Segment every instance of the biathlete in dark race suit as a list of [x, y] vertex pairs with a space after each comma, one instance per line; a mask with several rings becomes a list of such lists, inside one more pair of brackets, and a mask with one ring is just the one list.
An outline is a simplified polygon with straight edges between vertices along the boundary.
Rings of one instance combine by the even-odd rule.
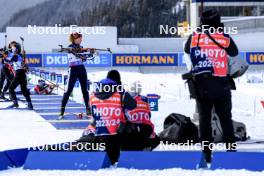
[[[77, 33], [72, 33], [69, 38], [71, 44], [67, 47], [73, 51], [69, 52], [68, 56], [69, 60], [69, 77], [67, 91], [64, 93], [61, 105], [61, 110], [59, 118], [58, 117], [59, 120], [64, 119], [65, 108], [67, 104], [69, 97], [71, 94], [74, 88], [74, 86], [77, 80], [78, 79], [80, 83], [84, 101], [85, 102], [86, 110], [86, 114], [90, 116], [91, 112], [89, 104], [89, 98], [87, 80], [87, 74], [86, 69], [84, 65], [84, 63], [87, 59], [87, 57], [92, 57], [94, 52], [94, 49], [85, 49], [81, 46], [82, 38], [82, 34], [75, 32]], [[88, 52], [89, 50], [90, 54], [82, 55], [82, 53]]]
[[1, 60], [0, 65], [1, 69], [0, 84], [0, 98], [6, 100], [5, 94], [9, 88], [9, 87], [14, 76], [14, 71], [12, 65], [11, 59], [12, 58], [8, 57], [9, 52], [7, 50], [3, 50], [1, 53]]
[[15, 90], [19, 84], [20, 85], [22, 93], [26, 99], [26, 100], [28, 103], [28, 108], [29, 110], [33, 110], [33, 106], [31, 101], [29, 89], [28, 91], [27, 86], [27, 75], [26, 77], [27, 69], [28, 69], [27, 66], [25, 58], [25, 57], [22, 56], [25, 55], [25, 51], [22, 52], [24, 52], [22, 55], [21, 50], [21, 45], [18, 43], [14, 41], [9, 44], [11, 51], [8, 55], [8, 56], [13, 64], [12, 65], [15, 72], [14, 73], [14, 77], [10, 85], [9, 89], [10, 99], [13, 100], [13, 104], [10, 106], [8, 107], [13, 108], [17, 108], [19, 107], [15, 91]]

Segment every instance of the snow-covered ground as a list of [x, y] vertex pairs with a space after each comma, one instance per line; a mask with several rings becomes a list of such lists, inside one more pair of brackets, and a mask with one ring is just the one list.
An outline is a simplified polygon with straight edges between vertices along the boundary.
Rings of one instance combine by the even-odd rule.
[[106, 169], [102, 169], [98, 171], [34, 171], [24, 170], [20, 168], [18, 169], [13, 169], [6, 171], [0, 171], [0, 175], [3, 176], [47, 176], [45, 175], [54, 176], [103, 176], [107, 175], [120, 176], [221, 176], [263, 176], [264, 172], [252, 172], [244, 170], [217, 170], [213, 171], [207, 170], [186, 170], [175, 168], [176, 169], [156, 170], [146, 170], [126, 169], [120, 168], [116, 169], [114, 168]]
[[[33, 111], [4, 110], [0, 110], [0, 151], [10, 149], [47, 144], [59, 143], [60, 142], [72, 141], [80, 137], [82, 130], [57, 130]], [[159, 112], [152, 112], [152, 120], [155, 125], [155, 131], [158, 132], [162, 131], [164, 118], [172, 112], [180, 113], [192, 117], [195, 109], [195, 102], [189, 99], [187, 86], [185, 86], [180, 74], [166, 73], [154, 73], [144, 74], [137, 72], [121, 71], [122, 80], [124, 84], [130, 85], [133, 81], [140, 81], [143, 85], [143, 95], [150, 93], [156, 93], [162, 96], [159, 102]], [[245, 75], [237, 81], [237, 91], [233, 91], [233, 118], [238, 121], [245, 123], [247, 127], [248, 135], [257, 139], [264, 139], [263, 127], [264, 125], [264, 109], [259, 101], [264, 100], [264, 84], [250, 84], [246, 81], [249, 75]], [[218, 175], [255, 175], [264, 175], [264, 172], [253, 172], [242, 170], [222, 170], [210, 171], [198, 170], [194, 171], [178, 169], [173, 169], [149, 171], [116, 168], [104, 169], [97, 171], [26, 171], [19, 168], [5, 171], [0, 171], [0, 175], [13, 175], [17, 176], [38, 175], [70, 175], [74, 176], [85, 175], [158, 175], [186, 175], [190, 176], [203, 175], [209, 176]], [[88, 73], [89, 79], [94, 82], [106, 77], [107, 71], [93, 71]], [[82, 97], [79, 88], [74, 90], [73, 99], [82, 103]], [[0, 108], [8, 106], [11, 102], [0, 103]], [[26, 106], [21, 102], [19, 102], [21, 107]], [[256, 76], [262, 76], [260, 74]]]

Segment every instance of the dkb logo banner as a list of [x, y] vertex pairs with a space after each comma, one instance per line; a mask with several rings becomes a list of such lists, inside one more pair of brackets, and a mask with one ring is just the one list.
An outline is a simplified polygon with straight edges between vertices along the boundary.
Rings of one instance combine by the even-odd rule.
[[[66, 53], [52, 53], [50, 54], [44, 54], [43, 53], [44, 67], [68, 67], [68, 54]], [[87, 67], [102, 67], [111, 66], [111, 54], [99, 54], [98, 56], [94, 56], [92, 60], [88, 60], [83, 64]]]

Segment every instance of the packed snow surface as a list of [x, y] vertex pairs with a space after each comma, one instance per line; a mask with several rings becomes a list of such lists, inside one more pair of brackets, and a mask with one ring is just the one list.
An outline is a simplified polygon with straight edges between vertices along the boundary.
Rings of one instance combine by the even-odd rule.
[[[43, 119], [35, 111], [4, 110], [0, 110], [0, 151], [11, 149], [70, 141], [77, 139], [81, 136], [83, 130], [57, 130], [50, 124]], [[163, 130], [163, 122], [166, 116], [173, 112], [183, 114], [192, 118], [195, 108], [195, 101], [189, 98], [187, 87], [181, 78], [181, 74], [152, 73], [144, 74], [137, 72], [125, 71], [121, 71], [122, 82], [127, 85], [128, 91], [130, 84], [136, 81], [140, 81], [143, 86], [143, 95], [150, 93], [156, 93], [160, 95], [159, 108], [159, 112], [152, 112], [152, 120], [155, 125], [155, 130], [157, 133]], [[249, 75], [246, 75], [236, 80], [237, 90], [233, 92], [233, 119], [245, 123], [247, 127], [248, 135], [255, 139], [264, 139], [263, 127], [264, 125], [264, 109], [260, 101], [264, 101], [264, 84], [255, 84], [247, 83]], [[0, 171], [1, 176], [8, 176], [12, 175], [16, 176], [47, 175], [53, 176], [58, 175], [63, 176], [69, 175], [73, 176], [90, 175], [113, 175], [117, 176], [130, 175], [161, 175], [167, 176], [172, 175], [199, 176], [203, 175], [208, 176], [220, 175], [239, 176], [253, 175], [255, 176], [264, 175], [264, 172], [252, 172], [244, 170], [218, 170], [214, 171], [204, 170], [185, 170], [176, 168], [163, 170], [141, 170], [117, 168], [102, 169], [98, 171], [30, 171], [19, 168], [5, 171]], [[107, 71], [88, 71], [88, 76], [91, 81], [95, 82], [106, 77]], [[83, 102], [80, 89], [76, 88], [73, 95], [73, 99], [79, 102]], [[7, 107], [12, 102], [0, 102], [0, 108]], [[25, 107], [25, 103], [19, 102], [20, 107]], [[36, 81], [37, 78], [32, 77], [32, 82]], [[258, 75], [263, 78], [263, 73]], [[64, 93], [59, 91], [59, 94]], [[159, 147], [157, 150], [161, 150]]]

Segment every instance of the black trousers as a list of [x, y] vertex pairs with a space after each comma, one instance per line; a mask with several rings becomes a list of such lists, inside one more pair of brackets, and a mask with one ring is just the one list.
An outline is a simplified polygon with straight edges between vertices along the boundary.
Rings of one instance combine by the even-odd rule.
[[[10, 85], [13, 78], [13, 76], [10, 72], [7, 67], [3, 66], [3, 68], [1, 70], [0, 85], [0, 93], [1, 91], [3, 92], [5, 93], [9, 88]], [[4, 84], [4, 83], [6, 79], [6, 82], [5, 87]], [[4, 90], [3, 91], [1, 90], [3, 89]], [[3, 87], [4, 85], [4, 89], [3, 88]]]
[[30, 94], [28, 89], [27, 88], [27, 81], [26, 72], [22, 69], [20, 69], [16, 71], [16, 74], [11, 83], [9, 89], [10, 96], [11, 100], [16, 101], [17, 101], [16, 92], [15, 94], [15, 89], [16, 89], [18, 85], [20, 85], [23, 96], [26, 98], [27, 102], [31, 102]]
[[63, 115], [64, 114], [66, 105], [71, 94], [73, 90], [75, 84], [77, 80], [78, 79], [80, 83], [82, 92], [85, 105], [88, 110], [89, 106], [89, 96], [87, 88], [88, 88], [87, 83], [87, 73], [85, 68], [82, 64], [81, 66], [74, 66], [70, 68], [68, 87], [66, 92], [64, 93], [61, 106], [61, 115]]
[[202, 98], [198, 98], [196, 101], [199, 114], [199, 122], [200, 138], [202, 143], [203, 141], [203, 148], [204, 152], [211, 152], [211, 151], [208, 145], [212, 143], [213, 142], [212, 133], [211, 121], [212, 115], [212, 111], [213, 107], [215, 108], [215, 112], [218, 116], [220, 121], [223, 132], [224, 138], [225, 141], [227, 146], [227, 150], [235, 150], [234, 145], [235, 141], [234, 130], [233, 126], [231, 110], [232, 108], [231, 95], [231, 91], [229, 90], [230, 91], [226, 91], [225, 95], [219, 97], [213, 98], [204, 97]]
[[[138, 151], [142, 150], [146, 148], [148, 144], [150, 135], [152, 134], [152, 128], [150, 125], [142, 124], [132, 124], [134, 129], [125, 129], [121, 135], [121, 149], [124, 151]], [[128, 125], [124, 128], [129, 128], [129, 125]]]

